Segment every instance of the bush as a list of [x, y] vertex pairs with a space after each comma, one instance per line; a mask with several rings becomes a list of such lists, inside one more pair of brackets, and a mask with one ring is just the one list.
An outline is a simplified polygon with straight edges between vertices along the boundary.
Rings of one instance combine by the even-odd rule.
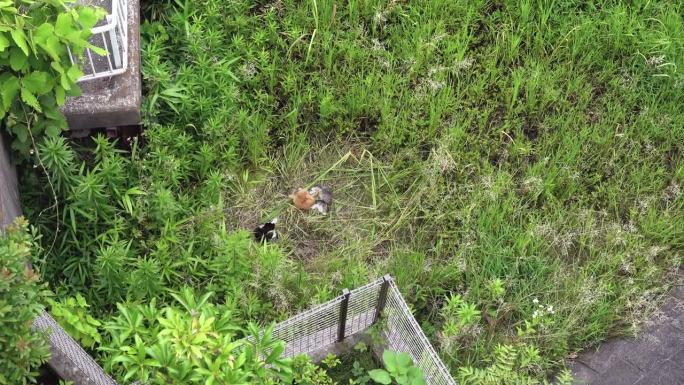
[[[105, 351], [110, 353], [105, 366], [125, 382], [136, 379], [148, 384], [249, 384], [271, 384], [292, 383], [292, 362], [281, 357], [285, 344], [271, 337], [272, 327], [262, 332], [256, 325], [250, 324], [248, 330], [243, 330], [235, 324], [232, 314], [223, 306], [216, 306], [209, 302], [212, 292], [198, 298], [191, 289], [185, 289], [173, 295], [180, 306], [157, 307], [154, 300], [147, 305], [118, 304], [119, 315], [106, 325], [112, 339]], [[241, 337], [246, 334], [252, 335], [249, 339]]]
[[38, 374], [32, 370], [49, 358], [49, 352], [45, 340], [39, 335], [32, 332], [30, 327], [33, 319], [43, 310], [41, 304], [45, 299], [48, 293], [44, 284], [40, 283], [39, 275], [30, 267], [31, 250], [34, 245], [34, 238], [28, 230], [27, 222], [19, 218], [14, 225], [8, 227], [5, 236], [0, 238], [0, 297], [0, 364], [0, 384], [27, 384]]
[[32, 147], [32, 140], [42, 135], [56, 136], [68, 126], [58, 107], [65, 103], [66, 96], [76, 96], [81, 92], [76, 82], [83, 74], [79, 68], [71, 63], [67, 48], [78, 58], [83, 55], [84, 47], [90, 47], [94, 52], [105, 53], [87, 43], [91, 34], [90, 30], [104, 14], [103, 10], [81, 6], [67, 6], [67, 2], [62, 0], [41, 0], [29, 2], [18, 0], [1, 0], [0, 6], [0, 119], [4, 120], [5, 129], [15, 137], [11, 147], [26, 155]]

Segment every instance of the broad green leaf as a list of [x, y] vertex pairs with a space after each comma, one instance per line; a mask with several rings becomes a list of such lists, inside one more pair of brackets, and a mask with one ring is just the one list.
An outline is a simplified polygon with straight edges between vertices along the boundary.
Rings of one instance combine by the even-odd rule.
[[55, 35], [47, 37], [45, 43], [39, 44], [40, 46], [52, 59], [57, 61], [60, 60], [60, 53], [64, 51], [62, 44], [59, 39]]
[[83, 76], [83, 72], [77, 67], [75, 66], [71, 66], [67, 71], [67, 76], [74, 82], [75, 82], [80, 78]]
[[25, 127], [21, 128], [23, 127], [15, 128], [18, 126], [13, 126], [13, 130], [12, 131], [20, 142], [23, 143], [27, 143], [28, 137], [28, 131]]
[[372, 380], [378, 383], [385, 385], [387, 385], [391, 383], [391, 378], [388, 372], [382, 369], [373, 369], [375, 370], [370, 370], [368, 373]]
[[14, 46], [10, 51], [10, 66], [13, 71], [20, 71], [26, 67], [28, 61], [28, 57], [19, 49]]
[[54, 29], [56, 35], [61, 37], [65, 37], [71, 32], [75, 29], [74, 21], [72, 15], [67, 13], [62, 13], [57, 16], [57, 18]]
[[64, 73], [59, 77], [61, 86], [64, 90], [70, 90], [73, 82], [68, 76], [66, 73]]
[[52, 83], [50, 74], [40, 71], [35, 71], [22, 78], [22, 86], [27, 89], [33, 94], [42, 95], [47, 93], [52, 90]]
[[56, 71], [61, 74], [64, 74], [64, 69], [60, 63], [56, 61], [52, 61], [54, 62], [51, 62], [51, 68], [52, 68]]
[[389, 372], [396, 372], [397, 370], [398, 365], [396, 355], [397, 354], [393, 352], [386, 349], [383, 353], [383, 361], [385, 365], [385, 366]]
[[98, 8], [90, 7], [84, 7], [78, 10], [78, 17], [79, 21], [84, 29], [89, 30], [93, 28], [96, 24], [104, 15], [104, 11]]
[[50, 36], [54, 36], [54, 28], [52, 24], [48, 23], [42, 23], [33, 33], [33, 38], [36, 43], [40, 44], [44, 44]]
[[409, 355], [406, 353], [401, 352], [396, 354], [396, 360], [398, 367], [398, 368], [403, 369], [407, 368], [412, 365], [412, 361]]
[[62, 129], [60, 125], [52, 123], [48, 123], [46, 126], [45, 133], [50, 137], [56, 137], [61, 133]]
[[17, 45], [24, 53], [27, 57], [29, 54], [29, 47], [27, 43], [26, 36], [23, 29], [14, 29], [10, 32], [13, 39]]
[[426, 381], [425, 381], [423, 373], [421, 369], [417, 367], [411, 367], [409, 371], [409, 384], [412, 385], [426, 385]]
[[19, 91], [20, 87], [20, 82], [18, 78], [10, 74], [7, 73], [0, 76], [0, 93], [2, 104], [5, 109], [9, 109], [16, 96]]
[[38, 101], [35, 95], [34, 95], [28, 90], [24, 87], [22, 87], [21, 90], [21, 99], [27, 104], [32, 107], [39, 112], [43, 112]]
[[65, 102], [65, 90], [62, 86], [58, 85], [55, 88], [55, 94], [56, 102], [58, 106], [62, 106]]
[[3, 52], [6, 48], [10, 46], [10, 42], [8, 38], [6, 37], [4, 33], [0, 33], [0, 52]]
[[274, 362], [276, 359], [280, 357], [280, 356], [284, 350], [285, 346], [281, 343], [276, 345], [268, 356], [265, 362], [268, 364]]

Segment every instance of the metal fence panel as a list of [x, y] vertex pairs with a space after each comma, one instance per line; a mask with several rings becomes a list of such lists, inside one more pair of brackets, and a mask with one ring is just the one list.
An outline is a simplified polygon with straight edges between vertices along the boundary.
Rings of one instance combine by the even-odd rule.
[[386, 322], [383, 332], [390, 350], [408, 353], [411, 357], [415, 365], [422, 369], [429, 385], [454, 385], [455, 383], [448, 370], [439, 357], [410, 311], [399, 290], [392, 280], [388, 291], [387, 303], [383, 312], [383, 317]]
[[88, 47], [79, 55], [75, 55], [68, 47], [68, 52], [71, 62], [79, 67], [85, 73], [78, 81], [83, 81], [110, 77], [124, 73], [128, 67], [128, 24], [129, 0], [111, 0], [111, 12], [104, 17], [105, 24], [94, 27], [91, 31], [92, 35], [88, 43], [107, 51], [106, 55], [100, 56]]
[[[389, 277], [385, 277], [353, 290], [330, 301], [310, 309], [276, 325], [274, 329], [274, 337], [286, 341], [285, 357], [289, 357], [329, 349], [339, 340], [339, 329], [342, 324], [345, 338], [362, 332], [375, 324], [378, 311], [382, 310], [383, 327], [381, 332], [385, 338], [388, 349], [409, 354], [415, 365], [423, 369], [428, 385], [455, 385], [456, 383], [412, 315], [397, 286]], [[340, 316], [345, 314], [344, 306], [347, 295], [346, 317], [342, 320]]]
[[[456, 385], [448, 370], [439, 357], [411, 313], [398, 288], [390, 277], [386, 276], [342, 295], [332, 300], [312, 308], [274, 326], [273, 338], [285, 341], [286, 345], [283, 355], [288, 357], [331, 349], [342, 339], [363, 332], [375, 324], [378, 319], [383, 319], [380, 331], [385, 338], [386, 347], [391, 350], [409, 354], [415, 365], [423, 369], [428, 385]], [[59, 325], [48, 313], [44, 313], [33, 321], [34, 330], [47, 333], [50, 341], [52, 356], [50, 364], [62, 377], [74, 380], [76, 384], [117, 385], [88, 354]]]

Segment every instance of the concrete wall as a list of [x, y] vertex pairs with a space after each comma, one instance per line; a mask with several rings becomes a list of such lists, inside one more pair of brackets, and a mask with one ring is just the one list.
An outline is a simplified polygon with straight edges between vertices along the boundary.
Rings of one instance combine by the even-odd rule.
[[10, 159], [10, 155], [8, 141], [3, 135], [0, 135], [0, 228], [4, 228], [8, 224], [12, 223], [14, 219], [21, 214], [17, 181], [15, 168]]

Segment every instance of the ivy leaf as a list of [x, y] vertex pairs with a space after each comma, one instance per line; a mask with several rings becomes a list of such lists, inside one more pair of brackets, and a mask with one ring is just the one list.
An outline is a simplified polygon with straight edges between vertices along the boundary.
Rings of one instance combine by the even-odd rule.
[[10, 67], [15, 71], [20, 71], [26, 67], [28, 61], [28, 57], [19, 49], [14, 46], [10, 51]]
[[39, 112], [43, 112], [38, 101], [35, 95], [32, 94], [27, 88], [23, 87], [21, 89], [21, 99], [27, 104], [32, 107]]
[[0, 33], [0, 52], [3, 52], [6, 48], [10, 46], [10, 42], [8, 38], [2, 33]]
[[29, 57], [29, 47], [26, 40], [26, 36], [23, 29], [14, 29], [10, 31], [10, 32], [13, 39], [19, 48], [24, 52], [25, 56]]
[[22, 78], [22, 86], [32, 93], [39, 95], [45, 94], [52, 90], [53, 86], [51, 80], [51, 76], [47, 72], [39, 71], [35, 71]]
[[373, 369], [375, 370], [370, 370], [368, 373], [372, 380], [378, 383], [385, 385], [387, 385], [391, 383], [391, 378], [388, 372], [382, 369]]

